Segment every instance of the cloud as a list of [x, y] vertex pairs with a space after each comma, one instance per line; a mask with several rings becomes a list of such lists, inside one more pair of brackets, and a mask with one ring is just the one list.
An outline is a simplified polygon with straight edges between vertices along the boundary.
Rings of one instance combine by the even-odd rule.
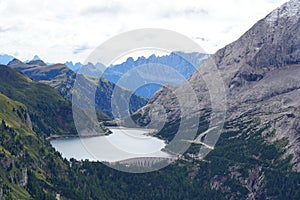
[[0, 18], [1, 22], [0, 31], [0, 53], [5, 53], [13, 55], [17, 50], [20, 60], [26, 60], [31, 58], [37, 54], [50, 62], [63, 62], [67, 60], [71, 60], [75, 62], [85, 60], [93, 49], [106, 40], [120, 33], [140, 28], [161, 28], [176, 31], [189, 37], [194, 39], [209, 53], [213, 53], [220, 48], [235, 40], [255, 23], [255, 22], [264, 17], [271, 11], [287, 0], [212, 0], [208, 1], [204, 0], [167, 0], [163, 1], [159, 0], [130, 0], [126, 1], [120, 0], [114, 0], [110, 1], [102, 0], [73, 0], [72, 2], [64, 0], [26, 0], [22, 1], [14, 0], [0, 0]]
[[94, 6], [88, 7], [81, 11], [80, 14], [84, 16], [95, 15], [112, 14], [120, 14], [123, 10], [124, 8], [122, 6], [115, 4], [111, 5], [103, 6]]
[[0, 26], [0, 32], [11, 32], [18, 31], [22, 29], [22, 24], [17, 24], [19, 25], [14, 25], [4, 26]]
[[81, 53], [90, 49], [90, 47], [88, 45], [84, 44], [82, 45], [77, 47], [73, 50], [73, 54], [77, 54]]
[[208, 15], [208, 11], [202, 8], [187, 8], [183, 9], [180, 9], [176, 10], [170, 9], [166, 10], [162, 10], [160, 16], [158, 17], [165, 18], [170, 18], [187, 17], [201, 17], [206, 16]]
[[9, 30], [8, 28], [2, 27], [0, 25], [0, 32], [5, 32]]

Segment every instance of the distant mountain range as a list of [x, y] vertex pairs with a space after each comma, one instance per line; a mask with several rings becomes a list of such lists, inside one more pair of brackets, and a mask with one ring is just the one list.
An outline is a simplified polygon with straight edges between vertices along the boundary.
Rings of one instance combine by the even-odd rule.
[[11, 61], [15, 58], [14, 57], [6, 54], [0, 54], [0, 64], [5, 65], [6, 65]]
[[[166, 113], [167, 122], [157, 136], [166, 140], [166, 150], [183, 122], [188, 123], [178, 141], [191, 144], [187, 151], [178, 156], [178, 160], [163, 169], [154, 172], [130, 174], [118, 171], [98, 162], [80, 161], [63, 159], [61, 155], [53, 149], [45, 137], [52, 134], [61, 134], [74, 131], [70, 98], [76, 73], [63, 64], [46, 64], [39, 59], [25, 63], [15, 59], [10, 62], [8, 66], [0, 64], [0, 199], [108, 199], [194, 199], [241, 199], [245, 200], [260, 199], [299, 199], [300, 195], [300, 62], [300, 0], [291, 0], [259, 21], [236, 41], [219, 50], [201, 65], [201, 69], [193, 73], [185, 83], [177, 87], [161, 87], [151, 98], [148, 103], [131, 116], [138, 124], [145, 125], [152, 123], [161, 122], [160, 113]], [[202, 157], [201, 149], [208, 150], [211, 137], [216, 135], [216, 127], [208, 128], [212, 120], [222, 121], [218, 118], [218, 109], [212, 114], [211, 95], [220, 96], [219, 88], [210, 92], [203, 78], [218, 73], [223, 81], [227, 101], [220, 100], [216, 108], [228, 107], [219, 140], [206, 157]], [[98, 86], [99, 94], [96, 99], [105, 102], [116, 85], [102, 78], [99, 83], [95, 83], [86, 81], [88, 88], [93, 84]], [[198, 129], [196, 139], [187, 141], [183, 140], [194, 126]], [[178, 97], [186, 107], [191, 106], [193, 112], [189, 113], [188, 118], [181, 117], [186, 108], [177, 103]], [[139, 169], [139, 166], [148, 166], [147, 161], [124, 165]], [[197, 99], [196, 103], [191, 102], [188, 87], [192, 88]], [[143, 98], [136, 96], [136, 108], [142, 105]], [[98, 102], [98, 108], [110, 108], [105, 105]], [[174, 89], [179, 91], [175, 97]], [[118, 162], [112, 165], [123, 165]], [[217, 84], [212, 81], [211, 85]]]
[[[95, 64], [89, 63], [85, 65], [79, 62], [73, 64], [73, 62], [67, 62], [64, 64], [71, 69], [76, 72], [83, 67], [97, 68], [99, 70], [103, 72], [102, 76], [109, 81], [119, 85], [126, 88], [129, 87], [125, 84], [120, 85], [119, 80], [128, 72], [141, 66], [154, 65], [162, 65], [170, 68], [182, 76], [187, 79], [191, 76], [195, 69], [199, 67], [203, 61], [211, 55], [195, 52], [190, 53], [180, 52], [173, 52], [169, 54], [162, 56], [151, 55], [150, 57], [146, 58], [143, 56], [139, 57], [135, 60], [131, 57], [127, 58], [127, 60], [121, 64], [111, 65], [106, 67], [100, 63]], [[153, 84], [147, 84], [138, 89], [135, 93], [146, 98], [150, 98], [162, 85], [151, 83]], [[182, 84], [182, 79], [178, 80], [175, 86]], [[136, 77], [134, 78], [138, 79], [141, 77]]]
[[[72, 89], [74, 85], [77, 76], [86, 76], [84, 75], [78, 75], [73, 71], [69, 69], [66, 65], [62, 64], [54, 64], [48, 65], [44, 62], [40, 60], [33, 60], [25, 63], [17, 59], [13, 59], [12, 61], [8, 63], [8, 66], [16, 70], [19, 70], [33, 79], [42, 83], [48, 84], [58, 90], [61, 95], [71, 100], [72, 94]], [[113, 93], [114, 88], [117, 87], [114, 83], [108, 81], [101, 77], [98, 83], [93, 80], [89, 80], [88, 78], [84, 78], [86, 79], [87, 88], [92, 87], [97, 88], [96, 93], [96, 97], [95, 101], [96, 107], [98, 111], [102, 112], [109, 117], [113, 118], [112, 110], [111, 105], [111, 97]], [[132, 94], [130, 106], [132, 112], [143, 106], [147, 103], [147, 99], [141, 97], [134, 94], [130, 91], [120, 87], [120, 91], [125, 94]], [[81, 68], [82, 72], [86, 68], [90, 71], [93, 66], [86, 65]], [[100, 120], [104, 120], [108, 118], [104, 117], [101, 113]]]
[[[209, 54], [198, 53], [196, 52], [190, 53], [178, 52], [174, 52], [168, 55], [162, 56], [151, 55], [148, 59], [142, 56], [135, 60], [131, 56], [124, 62], [120, 64], [115, 65], [111, 65], [107, 67], [100, 63], [92, 64], [94, 63], [81, 64], [83, 63], [78, 62], [74, 64], [72, 61], [68, 61], [63, 64], [76, 73], [81, 69], [96, 69], [102, 72], [102, 77], [111, 82], [117, 84], [121, 77], [128, 72], [140, 66], [154, 64], [161, 65], [169, 67], [178, 73], [186, 79], [188, 79], [195, 70], [197, 68], [201, 65], [202, 62], [210, 56]], [[7, 55], [0, 55], [0, 64], [8, 64], [13, 65], [15, 69], [22, 70], [28, 74], [26, 75], [31, 75], [34, 73], [28, 72], [34, 69], [28, 69], [28, 66], [44, 66], [48, 65], [53, 67], [55, 65], [53, 64], [46, 63], [39, 58], [39, 56], [35, 55], [32, 60], [23, 62], [11, 56]], [[148, 84], [134, 91], [136, 95], [146, 97], [144, 98], [149, 98], [163, 85], [152, 84]], [[176, 86], [182, 84], [182, 80], [178, 80]], [[128, 87], [125, 85], [119, 85], [120, 86], [126, 88]], [[40, 78], [35, 76], [34, 78], [36, 79]], [[11, 64], [10, 61], [14, 61]], [[47, 78], [53, 78], [52, 76]], [[140, 77], [136, 77], [137, 79]]]
[[[124, 62], [120, 64], [116, 65], [112, 65], [107, 68], [104, 72], [102, 76], [108, 80], [114, 83], [118, 84], [119, 81], [126, 73], [138, 68], [139, 67], [144, 68], [142, 67], [149, 66], [151, 69], [151, 65], [164, 66], [177, 73], [184, 77], [182, 79], [178, 80], [174, 86], [177, 86], [182, 84], [184, 80], [189, 78], [195, 70], [200, 66], [202, 62], [210, 56], [209, 54], [198, 53], [196, 52], [191, 53], [177, 52], [172, 52], [171, 54], [163, 56], [158, 56], [152, 55], [148, 58], [140, 57], [136, 60], [130, 57]], [[163, 85], [151, 84], [147, 84], [136, 91], [136, 95], [147, 97], [145, 98], [149, 98]], [[141, 76], [136, 76], [130, 81], [135, 82], [135, 80], [141, 79]], [[125, 84], [119, 85], [124, 87], [129, 87]], [[165, 76], [168, 81], [168, 73]], [[164, 73], [163, 71], [160, 73]]]
[[[84, 65], [78, 62], [74, 64], [71, 62], [67, 62], [65, 63], [68, 67], [74, 71], [78, 71], [82, 67], [87, 66], [91, 68], [96, 68], [103, 72], [102, 76], [109, 81], [119, 85], [126, 88], [129, 87], [125, 84], [120, 85], [119, 80], [128, 72], [141, 66], [154, 65], [162, 65], [170, 68], [178, 73], [186, 79], [188, 79], [195, 70], [195, 69], [199, 67], [203, 61], [211, 55], [195, 52], [191, 53], [177, 52], [172, 52], [171, 54], [162, 56], [151, 55], [148, 59], [143, 56], [139, 57], [135, 60], [131, 57], [127, 58], [127, 60], [121, 64], [111, 65], [106, 68], [103, 64], [98, 63], [94, 65], [91, 63]], [[136, 91], [135, 92], [138, 96], [142, 96], [146, 98], [150, 98], [162, 85], [156, 84], [148, 84], [143, 86]], [[182, 80], [178, 80], [175, 86], [182, 84]], [[141, 77], [136, 77], [134, 78], [138, 79]], [[132, 80], [133, 82], [136, 80]]]
[[66, 64], [65, 65], [75, 72], [77, 72], [80, 68], [85, 67], [93, 67], [91, 68], [95, 67], [103, 72], [105, 71], [106, 67], [107, 66], [102, 65], [104, 64], [98, 63], [94, 64], [89, 62], [90, 63], [84, 64], [83, 64], [79, 62], [78, 62], [74, 64], [73, 63], [72, 61], [68, 61], [64, 63]]

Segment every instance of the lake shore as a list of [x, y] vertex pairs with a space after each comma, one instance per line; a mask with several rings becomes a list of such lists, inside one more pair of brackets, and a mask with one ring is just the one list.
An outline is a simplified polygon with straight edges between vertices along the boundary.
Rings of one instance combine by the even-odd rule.
[[[109, 127], [113, 134], [104, 135], [106, 134], [84, 134], [83, 136], [75, 135], [53, 135], [48, 138], [53, 146], [67, 159], [74, 158], [78, 160], [83, 160], [87, 159], [92, 161], [96, 160], [101, 161], [112, 162], [135, 158], [138, 157], [155, 157], [170, 158], [171, 156], [162, 150], [166, 145], [165, 141], [159, 139], [147, 134], [154, 130], [137, 128], [115, 127]], [[75, 138], [74, 140], [71, 138]], [[104, 136], [106, 137], [99, 137]], [[103, 153], [100, 152], [107, 152]]]
[[55, 134], [50, 136], [45, 139], [49, 141], [51, 141], [52, 140], [66, 138], [85, 138], [96, 137], [107, 136], [111, 134], [112, 133], [105, 133], [101, 134], [97, 133], [95, 134], [93, 134], [79, 135], [78, 134], [74, 135], [70, 134], [58, 135]]
[[153, 133], [157, 130], [153, 129], [133, 128], [124, 127], [120, 126], [107, 126], [106, 128], [105, 126], [105, 131], [103, 134], [95, 133], [86, 133], [81, 135], [75, 134], [60, 134], [62, 135], [55, 134], [51, 135], [45, 139], [49, 141], [51, 140], [65, 138], [85, 138], [94, 137], [107, 136], [111, 134], [112, 134], [111, 128], [112, 129], [128, 131], [145, 131], [144, 135], [147, 136], [152, 136], [156, 137], [151, 133]]

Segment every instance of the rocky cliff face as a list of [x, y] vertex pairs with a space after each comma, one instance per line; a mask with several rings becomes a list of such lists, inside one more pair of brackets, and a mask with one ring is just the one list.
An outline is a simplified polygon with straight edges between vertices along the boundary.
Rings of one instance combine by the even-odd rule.
[[[226, 120], [233, 120], [245, 113], [251, 113], [248, 118], [258, 118], [264, 124], [272, 122], [271, 129], [275, 131], [274, 135], [265, 139], [271, 142], [284, 138], [289, 138], [289, 143], [286, 148], [286, 155], [293, 154], [294, 169], [300, 171], [300, 149], [299, 145], [300, 137], [300, 115], [299, 111], [300, 105], [300, 79], [300, 0], [292, 0], [275, 10], [266, 17], [258, 22], [248, 31], [237, 40], [220, 50], [204, 63], [199, 70], [192, 75], [188, 82], [173, 90], [173, 94], [179, 94], [178, 99], [184, 98], [189, 103], [189, 95], [184, 92], [187, 88], [191, 86], [196, 94], [199, 102], [196, 109], [190, 115], [203, 112], [203, 108], [211, 108], [211, 99], [212, 93], [217, 91], [209, 91], [208, 85], [213, 83], [205, 82], [206, 77], [216, 77], [217, 72], [222, 79], [226, 97], [222, 99], [218, 99], [227, 109]], [[161, 88], [152, 98], [147, 106], [139, 110], [138, 114], [143, 117], [140, 119], [148, 119], [147, 112], [152, 107], [158, 104], [163, 105], [167, 113], [169, 122], [174, 120], [180, 117], [179, 107], [174, 108], [174, 98], [168, 90]]]

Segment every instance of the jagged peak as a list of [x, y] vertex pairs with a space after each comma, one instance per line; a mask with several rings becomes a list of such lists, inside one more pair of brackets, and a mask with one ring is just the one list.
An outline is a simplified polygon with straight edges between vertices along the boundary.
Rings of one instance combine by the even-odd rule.
[[12, 60], [7, 64], [8, 66], [16, 64], [20, 64], [25, 65], [25, 63], [23, 63], [23, 62], [16, 58], [15, 58]]
[[31, 65], [45, 66], [47, 65], [44, 61], [40, 60], [33, 60], [31, 61], [26, 63], [26, 64]]
[[41, 60], [39, 56], [37, 55], [35, 55], [32, 60], [32, 61], [36, 61]]
[[268, 15], [265, 19], [266, 22], [270, 23], [274, 23], [278, 21], [278, 19], [283, 18], [289, 18], [289, 19], [294, 21], [295, 22], [299, 19], [300, 13], [300, 0], [291, 0], [284, 4], [280, 7], [276, 9]]

